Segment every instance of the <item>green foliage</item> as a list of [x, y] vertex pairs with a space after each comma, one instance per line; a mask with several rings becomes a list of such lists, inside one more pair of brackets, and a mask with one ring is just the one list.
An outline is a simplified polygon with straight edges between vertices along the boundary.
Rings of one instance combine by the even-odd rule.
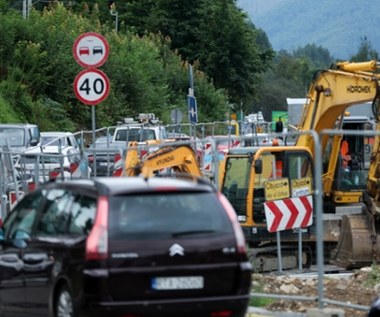
[[373, 287], [376, 285], [380, 283], [380, 266], [376, 264], [372, 264], [371, 266], [371, 270], [368, 275], [368, 277], [365, 281], [365, 285], [363, 285], [369, 287]]
[[[265, 307], [274, 302], [275, 300], [270, 298], [260, 297], [251, 297], [250, 299], [249, 306], [258, 307]], [[251, 292], [254, 293], [264, 293], [264, 285], [261, 283], [254, 280], [253, 284], [252, 282], [252, 287]]]
[[323, 46], [318, 46], [314, 44], [307, 44], [307, 45], [303, 47], [299, 47], [298, 49], [294, 51], [293, 55], [298, 58], [305, 59], [305, 57], [310, 64], [315, 66], [315, 68], [319, 68], [324, 69], [330, 67], [330, 65], [334, 62], [334, 58], [332, 57], [327, 49], [322, 47]]
[[12, 107], [6, 99], [2, 96], [1, 91], [0, 92], [0, 123], [5, 123], [9, 122], [10, 123], [15, 123], [19, 122], [19, 118], [18, 114], [13, 111]]
[[354, 62], [360, 62], [372, 60], [377, 60], [379, 59], [379, 55], [377, 51], [373, 49], [371, 41], [368, 40], [366, 36], [365, 36], [361, 38], [361, 42], [358, 51], [355, 55], [351, 56], [350, 60]]
[[[91, 107], [84, 105], [75, 98], [73, 90], [74, 79], [81, 69], [72, 56], [72, 47], [75, 40], [80, 34], [91, 31], [105, 35], [110, 45], [110, 57], [102, 68], [109, 78], [111, 83], [110, 95], [101, 105], [96, 105], [96, 122], [98, 126], [113, 125], [122, 117], [130, 117], [142, 112], [153, 112], [166, 122], [170, 123], [170, 111], [175, 108], [187, 111], [186, 98], [188, 86], [188, 64], [184, 63], [179, 55], [170, 49], [170, 41], [161, 35], [150, 33], [140, 37], [129, 32], [116, 32], [106, 23], [100, 24], [101, 11], [94, 5], [89, 10], [84, 9], [80, 15], [58, 3], [54, 3], [40, 11], [33, 10], [26, 21], [13, 12], [0, 14], [0, 30], [4, 31], [0, 35], [0, 90], [12, 106], [13, 110], [22, 121], [32, 121], [38, 123], [43, 130], [61, 129], [73, 131], [82, 129], [87, 130], [91, 128]], [[227, 98], [221, 90], [216, 90], [204, 73], [196, 68], [194, 76], [198, 101], [200, 107], [199, 120], [206, 120], [205, 115], [212, 114], [211, 118], [216, 117], [226, 109]], [[211, 111], [217, 107], [218, 111]]]
[[270, 45], [261, 46], [255, 45], [256, 35], [264, 42], [263, 32], [257, 32], [253, 24], [248, 21], [245, 15], [237, 8], [234, 0], [213, 1], [209, 0], [191, 0], [187, 1], [177, 0], [130, 0], [119, 4], [115, 2], [120, 15], [128, 28], [141, 36], [150, 33], [161, 34], [165, 37], [170, 38], [170, 48], [176, 50], [184, 62], [197, 63], [198, 69], [208, 74], [217, 89], [223, 89], [228, 97], [230, 103], [240, 104], [244, 100], [255, 94], [260, 82], [260, 74], [264, 72], [273, 56], [273, 52]]

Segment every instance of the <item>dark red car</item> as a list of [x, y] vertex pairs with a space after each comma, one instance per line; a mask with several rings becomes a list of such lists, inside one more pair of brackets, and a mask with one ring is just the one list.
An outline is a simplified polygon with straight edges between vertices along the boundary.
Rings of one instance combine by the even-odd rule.
[[251, 274], [251, 265], [247, 258], [244, 238], [235, 213], [227, 199], [205, 180], [192, 181], [166, 178], [123, 177], [119, 178], [103, 178], [46, 183], [24, 197], [7, 217], [1, 230], [0, 273], [0, 313], [1, 317], [20, 316], [89, 317], [196, 316], [220, 317], [245, 316], [250, 296]]

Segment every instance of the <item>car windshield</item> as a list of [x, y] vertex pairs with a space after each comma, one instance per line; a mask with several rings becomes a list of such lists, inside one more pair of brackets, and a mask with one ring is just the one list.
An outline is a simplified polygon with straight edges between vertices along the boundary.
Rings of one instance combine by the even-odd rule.
[[132, 195], [112, 197], [110, 200], [110, 217], [109, 222], [111, 239], [142, 239], [171, 238], [180, 236], [183, 238], [193, 238], [200, 234], [209, 234], [216, 235], [228, 233], [232, 233], [232, 228], [225, 213], [223, 212], [223, 208], [214, 193], [182, 193], [178, 194], [160, 192], [159, 194]]
[[64, 146], [68, 145], [66, 144], [66, 140], [65, 138], [61, 138], [54, 136], [41, 136], [41, 141], [42, 145], [47, 145]]
[[10, 128], [0, 128], [0, 145], [2, 146], [7, 145], [13, 147], [21, 146], [25, 146], [25, 134], [24, 129], [20, 128], [14, 128], [8, 127]]

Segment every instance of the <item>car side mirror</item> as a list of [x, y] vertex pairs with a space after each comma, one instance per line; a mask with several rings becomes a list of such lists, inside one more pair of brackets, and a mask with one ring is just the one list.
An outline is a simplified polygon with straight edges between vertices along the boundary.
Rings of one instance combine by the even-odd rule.
[[263, 169], [263, 163], [261, 159], [258, 159], [254, 161], [254, 169], [256, 174], [261, 174]]
[[39, 142], [37, 139], [31, 139], [30, 144], [32, 146], [37, 146]]

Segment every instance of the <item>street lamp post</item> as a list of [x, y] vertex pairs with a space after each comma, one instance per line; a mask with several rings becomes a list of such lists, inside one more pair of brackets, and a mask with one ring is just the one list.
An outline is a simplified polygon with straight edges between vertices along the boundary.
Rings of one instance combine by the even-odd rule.
[[110, 10], [110, 14], [113, 16], [115, 16], [115, 31], [118, 32], [118, 11], [116, 11], [115, 5], [114, 2], [111, 6]]

